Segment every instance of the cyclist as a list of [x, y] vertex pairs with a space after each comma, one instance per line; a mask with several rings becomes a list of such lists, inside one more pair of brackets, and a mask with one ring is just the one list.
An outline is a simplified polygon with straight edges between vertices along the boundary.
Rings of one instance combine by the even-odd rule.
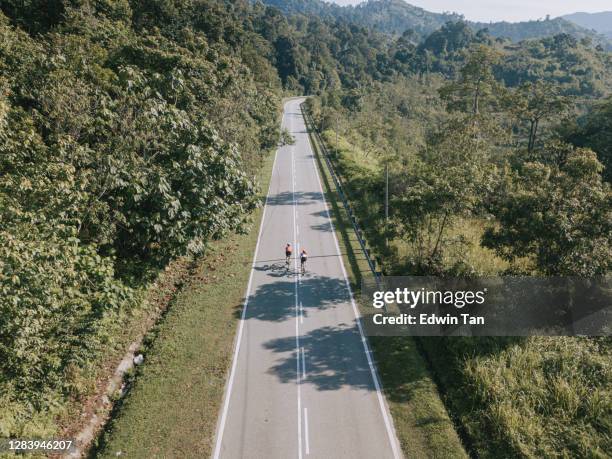
[[290, 243], [287, 243], [285, 249], [286, 263], [287, 267], [289, 266], [291, 257], [292, 255], [292, 247]]
[[308, 257], [307, 251], [304, 249], [303, 249], [300, 254], [301, 270], [303, 275], [305, 272], [305, 264], [307, 260], [307, 255]]

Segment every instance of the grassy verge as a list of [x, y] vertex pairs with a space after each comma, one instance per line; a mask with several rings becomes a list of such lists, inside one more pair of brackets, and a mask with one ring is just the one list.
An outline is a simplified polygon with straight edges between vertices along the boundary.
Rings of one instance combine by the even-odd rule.
[[554, 457], [601, 458], [608, 457], [612, 446], [610, 435], [611, 421], [610, 388], [612, 384], [612, 372], [610, 368], [610, 339], [581, 337], [522, 337], [499, 338], [482, 337], [478, 338], [422, 338], [421, 342], [446, 393], [449, 409], [457, 416], [470, 441], [470, 446], [479, 458], [550, 458]]
[[[395, 337], [369, 339], [376, 360], [384, 391], [394, 422], [398, 438], [405, 456], [411, 458], [463, 458], [467, 456], [427, 368], [427, 364], [420, 355], [415, 342], [412, 338]], [[362, 276], [372, 276], [350, 223], [349, 217], [342, 205], [329, 172], [322, 162], [319, 145], [315, 135], [311, 135], [311, 142], [317, 154], [319, 168], [327, 199], [332, 211], [332, 216], [353, 290], [357, 294], [360, 288]]]
[[[262, 209], [258, 209], [250, 232], [213, 243], [207, 254], [199, 261], [189, 281], [177, 296], [172, 307], [154, 332], [155, 339], [149, 339], [144, 346], [145, 364], [140, 368], [129, 394], [117, 409], [114, 418], [93, 454], [97, 457], [116, 457], [117, 453], [134, 458], [165, 457], [209, 457], [213, 446], [217, 417], [222, 400], [227, 372], [231, 362], [237, 318], [236, 311], [242, 304], [257, 238]], [[267, 190], [274, 156], [270, 155], [260, 173], [261, 190]]]

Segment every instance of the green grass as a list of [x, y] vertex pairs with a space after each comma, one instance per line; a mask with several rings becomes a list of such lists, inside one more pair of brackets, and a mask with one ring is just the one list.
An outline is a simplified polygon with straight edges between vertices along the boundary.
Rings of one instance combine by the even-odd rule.
[[447, 402], [459, 418], [470, 440], [471, 448], [479, 458], [513, 458], [517, 457], [538, 458], [606, 458], [611, 450], [612, 404], [610, 389], [612, 385], [610, 338], [564, 337], [531, 337], [527, 338], [425, 338], [421, 340], [443, 385], [447, 391]]
[[[482, 276], [496, 276], [510, 267], [510, 263], [500, 257], [492, 250], [481, 246], [480, 241], [487, 225], [486, 220], [475, 218], [457, 218], [445, 232], [446, 247], [443, 253], [442, 265], [444, 269], [449, 269], [459, 260], [465, 265], [471, 267], [476, 274]], [[416, 257], [415, 249], [412, 245], [400, 239], [392, 240], [392, 245], [396, 248], [399, 261]]]
[[[227, 373], [231, 363], [235, 333], [238, 320], [237, 312], [241, 309], [257, 239], [262, 209], [258, 209], [252, 227], [248, 234], [238, 235], [213, 243], [206, 255], [200, 260], [189, 281], [177, 296], [176, 300], [145, 346], [145, 363], [139, 370], [132, 388], [116, 412], [97, 450], [92, 455], [105, 458], [116, 457], [117, 453], [133, 458], [168, 457], [209, 457], [212, 450], [218, 414], [222, 400]], [[260, 173], [262, 190], [267, 190], [274, 158], [270, 155]]]
[[[386, 398], [392, 415], [397, 435], [406, 458], [467, 458], [466, 454], [428, 370], [426, 363], [419, 353], [415, 340], [409, 337], [369, 338], [374, 355]], [[349, 221], [348, 214], [341, 205], [332, 179], [327, 168], [323, 166], [322, 159], [317, 153], [319, 168], [327, 199], [330, 206], [341, 250], [353, 290], [357, 300], [362, 277], [372, 275]], [[311, 135], [311, 142], [318, 153], [319, 149], [316, 136]], [[359, 305], [360, 309], [364, 311], [363, 305]]]
[[368, 154], [362, 149], [346, 140], [343, 136], [336, 137], [335, 131], [327, 130], [321, 133], [321, 136], [324, 142], [337, 153], [338, 159], [344, 161], [348, 164], [355, 164], [369, 172], [375, 172], [379, 171], [381, 166], [377, 158], [374, 154]]
[[[382, 205], [378, 196], [371, 196], [371, 192], [360, 186], [367, 179], [381, 174], [381, 165], [374, 155], [368, 155], [360, 148], [352, 144], [343, 136], [336, 137], [334, 131], [326, 130], [321, 135], [324, 142], [334, 154], [334, 164], [345, 180], [349, 193], [353, 198], [352, 206], [360, 217], [368, 237], [372, 243], [374, 252], [383, 254], [385, 250], [381, 245], [385, 241], [376, 230], [381, 223]], [[474, 272], [480, 275], [497, 275], [510, 267], [509, 263], [497, 255], [494, 251], [481, 246], [480, 241], [488, 223], [485, 219], [474, 218], [455, 218], [444, 233], [446, 243], [442, 263], [443, 267], [449, 269], [460, 260], [464, 265], [472, 268]], [[416, 257], [416, 252], [413, 246], [400, 238], [389, 240], [390, 247], [397, 258], [397, 266], [402, 266], [405, 261]]]

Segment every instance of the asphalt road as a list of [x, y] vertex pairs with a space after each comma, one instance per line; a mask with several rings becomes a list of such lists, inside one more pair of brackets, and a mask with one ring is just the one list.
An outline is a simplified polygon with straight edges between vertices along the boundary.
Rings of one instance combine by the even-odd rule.
[[[397, 458], [401, 455], [389, 412], [380, 390], [366, 343], [356, 320], [357, 313], [324, 197], [313, 153], [300, 108], [301, 98], [286, 102], [282, 123], [296, 139], [295, 144], [282, 147], [277, 152], [247, 293], [247, 299], [237, 337], [234, 359], [218, 424], [214, 458]], [[309, 254], [306, 275], [299, 275], [299, 260], [293, 259], [288, 271], [285, 266], [284, 245], [291, 241], [295, 255], [304, 247]]]

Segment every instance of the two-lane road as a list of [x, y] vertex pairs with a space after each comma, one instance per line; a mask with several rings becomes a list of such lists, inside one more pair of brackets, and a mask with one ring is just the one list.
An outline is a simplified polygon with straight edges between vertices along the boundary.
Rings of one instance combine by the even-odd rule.
[[[234, 358], [218, 425], [214, 458], [397, 458], [401, 456], [391, 419], [378, 382], [365, 339], [359, 326], [356, 309], [323, 193], [315, 160], [300, 107], [304, 99], [293, 99], [284, 106], [283, 125], [295, 138], [295, 144], [282, 147], [277, 152], [247, 292], [247, 298], [239, 328]], [[289, 271], [284, 266], [284, 245], [291, 241], [296, 255], [304, 246], [309, 254], [306, 275], [298, 275], [299, 260], [293, 259]]]

